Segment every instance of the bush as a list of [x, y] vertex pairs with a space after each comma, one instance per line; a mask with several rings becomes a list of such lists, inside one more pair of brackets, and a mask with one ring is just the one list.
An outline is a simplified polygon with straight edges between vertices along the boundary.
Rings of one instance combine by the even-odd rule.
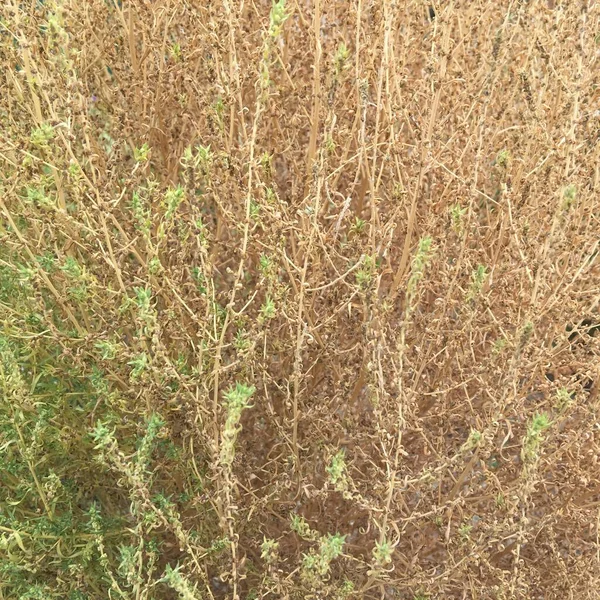
[[0, 114], [0, 597], [21, 599], [306, 598], [521, 598], [589, 596], [597, 586], [598, 404], [598, 114], [595, 108], [598, 13], [572, 2], [465, 3], [375, 2], [139, 2], [112, 0], [9, 2], [0, 12], [1, 83]]

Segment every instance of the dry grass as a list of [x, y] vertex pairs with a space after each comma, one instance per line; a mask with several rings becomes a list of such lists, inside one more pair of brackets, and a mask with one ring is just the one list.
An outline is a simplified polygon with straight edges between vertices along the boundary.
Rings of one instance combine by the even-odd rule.
[[600, 387], [600, 171], [600, 6], [593, 0], [399, 2], [395, 0], [207, 2], [160, 0], [4, 0], [0, 24], [1, 93], [0, 100], [0, 381], [0, 598], [134, 599], [199, 598], [534, 599], [597, 598], [600, 581], [600, 479], [598, 474]]

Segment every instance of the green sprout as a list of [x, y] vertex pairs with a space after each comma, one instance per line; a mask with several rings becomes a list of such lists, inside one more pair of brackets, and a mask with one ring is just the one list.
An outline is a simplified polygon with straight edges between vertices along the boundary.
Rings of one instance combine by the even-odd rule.
[[278, 0], [276, 3], [274, 0], [270, 13], [270, 18], [269, 35], [271, 39], [275, 39], [279, 37], [281, 33], [282, 26], [289, 16], [285, 9], [286, 0]]
[[150, 147], [148, 143], [144, 143], [140, 148], [134, 148], [134, 160], [139, 163], [147, 162], [149, 158], [150, 152]]
[[161, 271], [162, 265], [158, 256], [153, 256], [148, 262], [148, 270], [151, 275], [155, 275]]
[[46, 208], [51, 208], [55, 206], [55, 202], [51, 195], [46, 190], [46, 188], [43, 184], [38, 186], [27, 186], [25, 189], [25, 201], [37, 207]]
[[264, 277], [268, 277], [272, 272], [273, 265], [273, 261], [271, 257], [267, 255], [262, 254], [259, 259], [259, 268], [261, 272]]
[[127, 364], [132, 366], [133, 368], [130, 374], [130, 378], [133, 380], [138, 379], [147, 369], [149, 365], [149, 359], [148, 355], [144, 352], [142, 352], [129, 361]]
[[255, 200], [251, 200], [250, 205], [250, 216], [253, 220], [257, 221], [259, 219], [261, 210], [259, 205]]
[[185, 196], [185, 191], [180, 185], [175, 188], [168, 189], [165, 195], [164, 203], [166, 206], [165, 219], [168, 221], [172, 219], [177, 209], [183, 200]]
[[371, 256], [367, 255], [362, 258], [362, 264], [361, 268], [357, 270], [355, 275], [356, 281], [360, 288], [364, 290], [368, 288], [372, 281], [376, 270], [376, 260]]
[[407, 297], [407, 312], [414, 310], [414, 300], [416, 296], [417, 288], [418, 284], [422, 278], [426, 267], [431, 257], [432, 251], [432, 237], [426, 236], [419, 240], [418, 248], [412, 262], [411, 271], [411, 275], [408, 282], [406, 295]]
[[530, 321], [526, 321], [521, 329], [520, 333], [519, 342], [519, 348], [523, 348], [529, 340], [534, 330], [534, 324]]
[[344, 600], [350, 597], [353, 593], [355, 589], [354, 583], [350, 579], [345, 579], [339, 589], [336, 598], [338, 600]]
[[197, 591], [196, 586], [191, 584], [180, 572], [180, 566], [178, 566], [174, 569], [169, 565], [167, 565], [162, 581], [178, 593], [180, 600], [198, 600], [203, 596]]
[[133, 192], [130, 208], [136, 223], [135, 224], [137, 229], [142, 232], [146, 236], [148, 236], [150, 232], [151, 222], [151, 212], [147, 204], [142, 195], [141, 190], [137, 190]]
[[460, 207], [460, 204], [455, 204], [450, 207], [451, 225], [454, 232], [458, 235], [462, 233], [464, 225], [464, 218], [467, 212], [467, 208]]
[[329, 480], [337, 491], [343, 491], [347, 489], [348, 482], [347, 479], [347, 467], [345, 461], [345, 451], [342, 449], [332, 456], [329, 465], [325, 468], [329, 476]]
[[467, 294], [467, 302], [472, 302], [480, 293], [484, 284], [488, 274], [486, 266], [480, 264], [473, 272], [471, 276], [471, 282], [469, 290]]
[[536, 461], [538, 457], [539, 448], [543, 440], [543, 432], [550, 427], [551, 423], [550, 418], [544, 413], [536, 413], [528, 425], [522, 448], [522, 458], [525, 463], [532, 463]]
[[261, 545], [261, 558], [268, 564], [274, 564], [277, 559], [277, 555], [279, 544], [277, 541], [264, 537], [263, 541]]
[[302, 574], [303, 578], [314, 585], [318, 580], [324, 578], [329, 574], [331, 562], [342, 554], [346, 536], [341, 535], [337, 533], [333, 535], [329, 534], [325, 536], [321, 537], [317, 552], [313, 549], [303, 555], [302, 566]]
[[260, 310], [260, 315], [263, 320], [267, 320], [271, 319], [275, 317], [276, 311], [275, 304], [273, 300], [270, 296], [267, 296]]
[[118, 344], [110, 340], [101, 340], [95, 343], [95, 348], [100, 352], [102, 360], [114, 360], [116, 357], [118, 352], [119, 346]]
[[214, 159], [214, 156], [210, 147], [210, 145], [207, 146], [199, 145], [196, 147], [197, 157], [197, 163], [203, 175], [207, 175]]
[[500, 337], [494, 341], [494, 343], [492, 347], [492, 353], [495, 357], [496, 356], [502, 353], [507, 344], [507, 342], [506, 338], [502, 337]]
[[38, 127], [33, 130], [30, 137], [30, 140], [33, 145], [41, 149], [49, 149], [49, 143], [54, 139], [55, 133], [54, 129], [49, 123], [45, 122]]
[[314, 540], [318, 534], [314, 533], [307, 522], [302, 516], [292, 513], [291, 516], [291, 529], [296, 533], [303, 539], [308, 540]]
[[261, 154], [259, 162], [263, 171], [267, 177], [270, 177], [272, 170], [272, 162], [273, 156], [266, 151]]
[[201, 268], [195, 265], [191, 270], [192, 278], [196, 284], [198, 291], [203, 295], [207, 294], [206, 278]]
[[82, 302], [86, 299], [88, 294], [87, 281], [84, 269], [79, 264], [76, 258], [68, 256], [60, 268], [72, 283], [67, 289], [69, 295], [76, 300]]
[[563, 200], [562, 207], [564, 211], [568, 210], [572, 206], [576, 199], [577, 195], [577, 188], [574, 184], [570, 184], [564, 188], [562, 194]]
[[338, 47], [335, 54], [334, 59], [334, 71], [337, 78], [340, 75], [346, 66], [349, 56], [349, 51], [344, 42], [341, 42]]
[[238, 382], [234, 387], [228, 389], [224, 395], [224, 403], [227, 414], [226, 420], [221, 437], [220, 463], [224, 466], [230, 467], [233, 462], [235, 454], [235, 445], [240, 428], [239, 421], [244, 410], [251, 407], [250, 400], [255, 391], [255, 387]]
[[171, 46], [169, 51], [172, 58], [177, 62], [181, 61], [182, 54], [181, 47], [179, 43], [178, 42], [174, 42]]
[[184, 150], [182, 157], [180, 162], [183, 167], [187, 169], [193, 167], [194, 163], [194, 156], [192, 147], [189, 144]]
[[328, 135], [325, 141], [325, 147], [328, 154], [331, 155], [335, 152], [336, 147], [336, 143], [331, 135]]
[[165, 423], [159, 414], [154, 413], [148, 418], [146, 425], [146, 431], [140, 443], [136, 453], [136, 468], [139, 475], [147, 466], [149, 462], [156, 438], [158, 437], [165, 426]]
[[273, 206], [275, 203], [277, 199], [277, 195], [275, 191], [271, 187], [267, 187], [265, 190], [265, 199], [268, 205]]
[[366, 225], [366, 221], [365, 220], [358, 217], [355, 217], [354, 221], [351, 226], [350, 228], [350, 232], [354, 234], [361, 234], [364, 230]]
[[482, 439], [482, 435], [479, 431], [472, 429], [467, 440], [463, 446], [463, 450], [467, 451], [476, 448], [480, 443]]
[[381, 542], [376, 542], [375, 547], [373, 550], [373, 557], [377, 566], [382, 567], [391, 563], [392, 561], [392, 555], [394, 548], [388, 541], [384, 540]]
[[250, 341], [248, 338], [247, 332], [243, 329], [241, 329], [236, 332], [236, 335], [233, 344], [237, 351], [242, 352], [246, 351], [250, 346]]
[[225, 104], [222, 97], [218, 97], [213, 104], [212, 107], [216, 114], [220, 130], [223, 129], [224, 123]]
[[67, 256], [63, 264], [60, 268], [67, 276], [69, 278], [75, 280], [81, 278], [83, 275], [83, 271], [76, 258], [69, 256]]
[[499, 167], [505, 168], [507, 167], [511, 158], [510, 153], [507, 149], [503, 149], [497, 154], [495, 162]]
[[461, 524], [458, 530], [460, 536], [463, 541], [465, 541], [469, 539], [471, 532], [473, 528], [473, 525], [468, 523], [464, 523], [462, 524]]
[[572, 404], [574, 394], [564, 387], [562, 387], [557, 390], [556, 395], [556, 401], [555, 405], [558, 411], [562, 412]]

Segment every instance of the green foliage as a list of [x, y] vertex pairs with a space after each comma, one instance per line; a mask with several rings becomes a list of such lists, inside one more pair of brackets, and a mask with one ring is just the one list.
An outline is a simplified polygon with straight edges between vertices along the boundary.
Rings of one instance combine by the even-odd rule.
[[273, 564], [276, 562], [278, 553], [279, 543], [273, 539], [269, 539], [265, 537], [261, 546], [261, 558], [268, 564]]
[[520, 331], [519, 336], [519, 344], [518, 346], [520, 350], [527, 344], [532, 335], [534, 330], [534, 324], [530, 321], [526, 321], [523, 325]]
[[495, 162], [499, 167], [506, 168], [508, 165], [511, 158], [510, 152], [506, 149], [503, 149], [497, 154]]
[[148, 287], [135, 287], [134, 290], [136, 295], [133, 301], [136, 308], [138, 319], [141, 325], [141, 329], [142, 333], [147, 334], [151, 333], [154, 328], [156, 321], [156, 313], [152, 304], [152, 289]]
[[117, 357], [119, 347], [118, 344], [113, 341], [109, 340], [100, 340], [94, 345], [99, 351], [103, 360], [113, 360]]
[[168, 221], [172, 219], [177, 209], [183, 200], [185, 196], [185, 191], [180, 185], [175, 188], [166, 191], [164, 203], [166, 207], [165, 218]]
[[339, 589], [336, 596], [337, 600], [344, 600], [352, 596], [355, 589], [354, 583], [350, 580], [346, 579], [342, 584]]
[[273, 263], [272, 259], [268, 255], [262, 254], [259, 260], [259, 267], [261, 272], [264, 277], [268, 277], [272, 273]]
[[492, 349], [492, 353], [493, 355], [497, 355], [501, 353], [504, 349], [506, 347], [507, 341], [505, 338], [497, 338], [499, 339], [495, 340]]
[[328, 154], [332, 155], [335, 151], [336, 147], [336, 145], [335, 141], [332, 136], [328, 136], [325, 141], [325, 148]]
[[168, 585], [178, 593], [179, 600], [200, 600], [201, 596], [195, 586], [191, 585], [185, 576], [180, 571], [180, 567], [173, 568], [168, 564], [163, 579]]
[[146, 426], [146, 430], [137, 450], [136, 457], [136, 468], [140, 471], [146, 469], [150, 460], [150, 456], [156, 440], [165, 426], [164, 420], [158, 414], [152, 414], [148, 420]]
[[157, 256], [153, 256], [148, 262], [148, 271], [151, 275], [155, 275], [159, 273], [162, 269], [162, 265], [159, 258]]
[[25, 201], [37, 207], [46, 208], [53, 208], [55, 205], [55, 198], [52, 192], [47, 191], [47, 182], [42, 182], [37, 185], [28, 185], [25, 189]]
[[191, 271], [192, 277], [195, 282], [197, 286], [198, 291], [202, 294], [206, 294], [207, 292], [206, 283], [206, 279], [200, 267], [194, 266]]
[[471, 276], [471, 282], [470, 287], [467, 294], [467, 301], [470, 302], [474, 300], [479, 295], [484, 284], [488, 274], [485, 266], [480, 264], [473, 272]]
[[269, 296], [267, 296], [260, 310], [260, 315], [262, 320], [266, 320], [273, 319], [276, 314], [276, 310], [274, 300]]
[[574, 184], [570, 184], [563, 189], [562, 198], [563, 198], [562, 205], [563, 210], [567, 210], [571, 208], [577, 197], [577, 188]]
[[564, 387], [562, 387], [557, 390], [556, 395], [556, 401], [555, 405], [558, 411], [562, 412], [568, 408], [573, 402], [574, 394]]
[[216, 115], [218, 124], [220, 129], [223, 130], [224, 124], [225, 104], [223, 98], [219, 96], [215, 101], [212, 106], [213, 109]]
[[341, 42], [336, 50], [334, 58], [334, 71], [336, 76], [339, 76], [347, 65], [347, 63], [349, 56], [349, 51], [344, 42]]
[[278, 0], [274, 1], [271, 9], [270, 16], [269, 36], [274, 39], [280, 36], [283, 24], [290, 15], [286, 12], [286, 0]]
[[[4, 466], [0, 473], [0, 541], [6, 552], [0, 552], [1, 589], [10, 593], [8, 597], [27, 598], [48, 598], [83, 597], [102, 582], [102, 569], [111, 562], [96, 541], [96, 536], [111, 535], [115, 543], [119, 543], [121, 527], [119, 516], [115, 513], [110, 523], [102, 522], [93, 505], [87, 512], [84, 505], [90, 501], [90, 493], [85, 491], [88, 479], [99, 477], [100, 471], [86, 459], [90, 448], [80, 428], [80, 408], [70, 400], [74, 392], [80, 397], [94, 399], [94, 390], [72, 367], [66, 372], [50, 348], [40, 348], [35, 352], [3, 336], [0, 340], [0, 379], [2, 386], [0, 401], [0, 457]], [[105, 426], [97, 429], [98, 443], [111, 444], [112, 430]], [[34, 556], [45, 556], [42, 569]], [[64, 576], [68, 572], [78, 575], [74, 579]], [[90, 524], [96, 533], [90, 537]], [[34, 376], [34, 369], [40, 373]]]
[[38, 148], [46, 150], [50, 148], [49, 143], [54, 139], [55, 133], [53, 128], [50, 124], [45, 122], [38, 127], [33, 130], [30, 137], [30, 142]]
[[271, 176], [273, 167], [272, 164], [273, 156], [267, 152], [263, 152], [261, 156], [259, 161], [262, 169], [266, 176], [269, 177]]
[[133, 358], [127, 363], [133, 367], [130, 373], [130, 378], [133, 380], [138, 379], [148, 368], [150, 363], [150, 359], [146, 352], [142, 352]]
[[376, 271], [376, 262], [374, 258], [368, 255], [363, 257], [361, 266], [356, 272], [356, 281], [361, 289], [366, 289], [369, 287], [373, 280], [374, 275]]
[[131, 211], [135, 220], [137, 229], [145, 235], [148, 236], [150, 232], [151, 222], [151, 213], [144, 196], [144, 189], [139, 189], [133, 192], [131, 203], [130, 205]]
[[543, 432], [550, 427], [551, 421], [548, 415], [544, 413], [536, 413], [528, 425], [522, 448], [522, 458], [525, 463], [532, 463], [537, 461], [539, 449], [543, 440]]
[[259, 220], [261, 211], [260, 206], [256, 201], [252, 200], [250, 204], [250, 215], [252, 219], [256, 221]]
[[254, 387], [239, 382], [233, 387], [228, 389], [224, 395], [226, 414], [226, 421], [221, 436], [220, 464], [226, 466], [231, 466], [235, 456], [235, 443], [239, 432], [241, 428], [240, 423], [241, 416], [243, 411], [251, 406], [250, 399], [255, 391]]
[[88, 283], [89, 279], [86, 274], [85, 271], [74, 257], [68, 256], [65, 260], [63, 265], [60, 267], [61, 271], [65, 274], [68, 279], [70, 284], [67, 288], [68, 294], [74, 299], [80, 302], [85, 301], [88, 296]]
[[467, 440], [462, 448], [466, 451], [470, 450], [477, 447], [480, 443], [482, 439], [482, 435], [479, 431], [472, 429]]
[[203, 176], [207, 176], [209, 174], [214, 158], [214, 156], [209, 145], [205, 146], [199, 144], [196, 148], [196, 159], [195, 163], [200, 172]]
[[364, 232], [366, 225], [366, 221], [358, 217], [355, 217], [355, 219], [353, 223], [350, 228], [350, 232], [358, 235]]
[[286, 0], [273, 0], [269, 16], [269, 28], [263, 45], [262, 58], [260, 65], [260, 74], [259, 81], [261, 89], [263, 93], [262, 100], [266, 102], [268, 89], [271, 84], [270, 75], [271, 60], [272, 49], [278, 39], [281, 35], [283, 26], [289, 15], [286, 11]]
[[291, 529], [296, 533], [303, 539], [313, 541], [318, 538], [318, 533], [312, 531], [308, 523], [302, 516], [292, 513], [291, 516]]
[[393, 547], [388, 541], [384, 540], [381, 542], [376, 542], [375, 547], [373, 550], [373, 557], [376, 565], [380, 567], [384, 567], [392, 562]]
[[326, 468], [330, 481], [337, 491], [342, 491], [346, 490], [348, 486], [347, 473], [347, 467], [345, 461], [345, 451], [342, 449], [332, 456], [329, 464]]
[[425, 269], [431, 258], [433, 239], [429, 236], [425, 236], [420, 239], [417, 251], [413, 259], [411, 267], [411, 274], [408, 282], [406, 295], [407, 299], [407, 312], [410, 313], [413, 309], [417, 291], [417, 287], [423, 276]]
[[313, 587], [317, 587], [329, 573], [331, 562], [342, 554], [346, 536], [335, 534], [328, 534], [320, 538], [318, 548], [311, 548], [309, 552], [303, 555], [301, 575], [306, 582]]
[[140, 148], [134, 148], [134, 158], [137, 163], [143, 163], [148, 161], [150, 156], [150, 147], [148, 143], [144, 143]]
[[459, 204], [455, 204], [450, 207], [450, 212], [452, 228], [457, 235], [459, 235], [462, 233], [464, 225], [464, 219], [467, 212], [467, 208], [463, 207]]
[[181, 47], [179, 43], [178, 42], [174, 42], [171, 46], [169, 51], [172, 58], [177, 62], [181, 60], [182, 54]]
[[459, 526], [458, 532], [460, 537], [462, 541], [465, 541], [469, 539], [471, 532], [473, 528], [473, 525], [469, 523], [464, 523]]

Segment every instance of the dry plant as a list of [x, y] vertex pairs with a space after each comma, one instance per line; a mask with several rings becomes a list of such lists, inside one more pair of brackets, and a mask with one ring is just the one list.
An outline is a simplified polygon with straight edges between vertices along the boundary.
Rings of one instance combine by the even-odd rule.
[[593, 0], [445, 0], [313, 0], [4, 0], [0, 15], [0, 599], [33, 599], [507, 599], [597, 598], [600, 587], [600, 198], [600, 5]]

